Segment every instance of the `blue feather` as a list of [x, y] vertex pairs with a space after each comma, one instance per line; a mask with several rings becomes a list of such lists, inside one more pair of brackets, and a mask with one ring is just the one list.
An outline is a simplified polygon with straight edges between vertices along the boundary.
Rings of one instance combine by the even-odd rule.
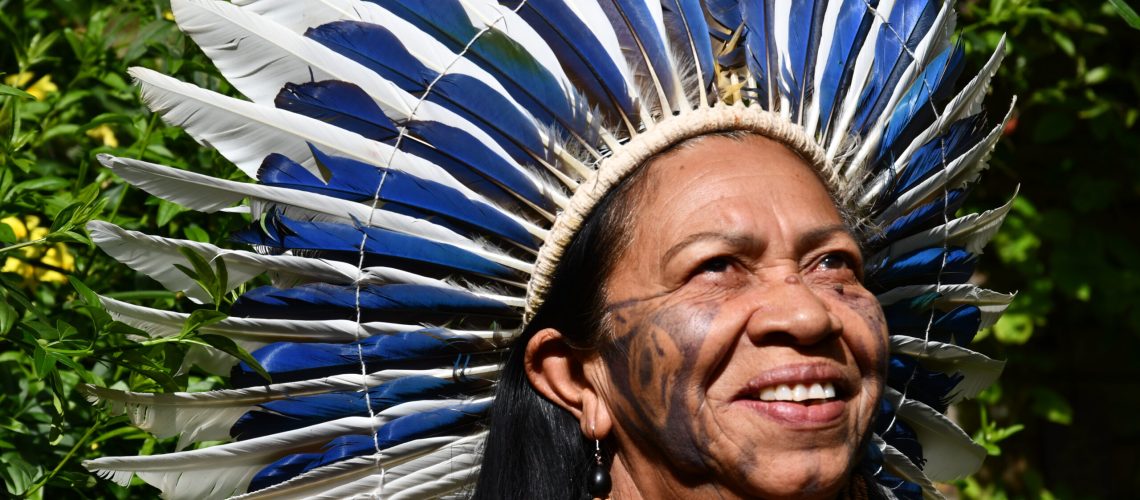
[[279, 108], [287, 110], [329, 123], [376, 141], [390, 143], [398, 134], [397, 127], [382, 111], [372, 98], [354, 84], [333, 80], [300, 84], [288, 83], [282, 88], [275, 100], [275, 105]]
[[914, 59], [912, 55], [923, 38], [932, 27], [941, 6], [940, 2], [929, 0], [903, 0], [896, 3], [891, 12], [888, 24], [881, 25], [870, 77], [861, 99], [860, 110], [856, 116], [854, 129], [861, 135], [865, 135], [881, 114], [906, 69]]
[[455, 74], [446, 75], [441, 78], [438, 72], [429, 69], [408, 53], [401, 41], [383, 26], [351, 21], [343, 21], [328, 24], [309, 30], [306, 35], [335, 51], [368, 67], [383, 77], [399, 84], [402, 89], [418, 96], [423, 96], [428, 86], [434, 83], [431, 93], [426, 96], [426, 100], [440, 105], [457, 113], [482, 128], [493, 137], [508, 141], [503, 146], [519, 147], [536, 156], [546, 152], [536, 124], [505, 98], [485, 83], [467, 75]]
[[800, 117], [802, 104], [808, 99], [812, 90], [812, 78], [808, 75], [813, 75], [826, 5], [826, 1], [801, 0], [791, 3], [789, 25], [788, 54], [790, 61], [780, 63], [781, 73], [780, 88], [791, 104], [790, 115], [794, 117]]
[[[678, 91], [674, 84], [672, 62], [662, 36], [646, 2], [660, 0], [603, 0], [598, 2], [609, 18], [623, 50], [630, 52], [634, 55], [627, 58], [637, 74], [652, 75], [660, 84], [667, 99], [675, 95]], [[669, 102], [669, 106], [676, 111], [681, 103]]]
[[[502, 321], [509, 321], [518, 314], [502, 303], [475, 295], [464, 290], [404, 284], [362, 286], [359, 295], [359, 310], [362, 322], [383, 321], [410, 324], [451, 320], [459, 316], [487, 317]], [[353, 287], [314, 283], [287, 289], [264, 286], [246, 292], [235, 302], [231, 311], [231, 316], [244, 317], [307, 320], [336, 319], [356, 320], [357, 315], [357, 289]]]
[[[730, 31], [734, 31], [741, 27], [743, 23], [743, 19], [739, 0], [704, 0], [705, 8], [709, 16], [724, 28]], [[722, 40], [727, 40], [727, 36]]]
[[944, 414], [948, 407], [951, 395], [956, 386], [964, 379], [963, 375], [957, 374], [948, 374], [927, 369], [911, 357], [904, 355], [891, 355], [889, 363], [887, 385], [910, 398], [921, 402]]
[[904, 335], [946, 343], [955, 343], [959, 345], [966, 345], [972, 340], [980, 325], [981, 312], [978, 307], [971, 305], [960, 306], [949, 312], [933, 311], [933, 322], [931, 317], [932, 311], [924, 307], [918, 308], [907, 302], [901, 302], [883, 307], [891, 335]]
[[[714, 58], [709, 38], [710, 30], [700, 0], [662, 0], [662, 5], [664, 12], [665, 25], [670, 39], [683, 41], [678, 43], [682, 45], [679, 51], [690, 56], [700, 70], [703, 77], [702, 85], [707, 89], [714, 83], [715, 69], [713, 64]], [[688, 46], [684, 41], [689, 41], [693, 47]]]
[[[906, 215], [894, 220], [891, 224], [881, 231], [873, 234], [866, 244], [869, 254], [901, 239], [931, 228], [944, 222], [943, 214], [955, 214], [965, 200], [967, 190], [963, 189], [955, 189], [949, 191], [946, 196], [924, 204], [916, 208]], [[888, 205], [892, 199], [883, 203]]]
[[[614, 109], [628, 117], [637, 116], [637, 105], [630, 96], [630, 91], [619, 67], [625, 61], [614, 61], [588, 26], [561, 0], [500, 0], [501, 4], [513, 9], [536, 30], [552, 50], [569, 75], [575, 75], [579, 87], [594, 103], [609, 103], [598, 107], [603, 114], [609, 109]], [[616, 120], [621, 117], [609, 116]]]
[[744, 30], [745, 56], [748, 67], [757, 84], [757, 100], [764, 109], [772, 110], [773, 76], [769, 70], [773, 67], [778, 67], [773, 53], [772, 44], [769, 38], [770, 32], [768, 25], [771, 15], [768, 2], [744, 2], [741, 7]]
[[248, 412], [239, 419], [230, 430], [230, 435], [237, 440], [250, 439], [301, 428], [349, 416], [369, 416], [369, 404], [372, 414], [381, 412], [396, 405], [411, 401], [458, 398], [487, 391], [492, 387], [491, 382], [480, 379], [448, 379], [426, 376], [409, 376], [370, 388], [367, 393], [360, 391], [346, 391], [305, 396], [270, 402], [259, 405], [259, 409]]
[[851, 81], [856, 60], [874, 20], [872, 9], [877, 7], [879, 0], [841, 0], [842, 4], [839, 11], [828, 58], [820, 85], [816, 92], [820, 108], [820, 129], [828, 134], [834, 108], [837, 102], [845, 96]]
[[381, 450], [417, 439], [455, 432], [468, 428], [484, 419], [490, 403], [482, 402], [460, 405], [396, 418], [377, 429], [376, 435], [352, 435], [335, 438], [325, 445], [322, 453], [304, 453], [287, 456], [262, 469], [251, 481], [248, 491], [256, 491], [285, 481], [305, 472], [351, 458], [376, 453], [377, 449]]
[[[407, 124], [411, 134], [439, 147], [426, 146], [410, 139], [400, 142], [402, 150], [436, 163], [458, 179], [463, 180], [480, 177], [500, 188], [549, 211], [555, 210], [555, 205], [532, 180], [467, 132], [435, 122], [414, 121]], [[358, 86], [338, 82], [319, 82], [297, 85], [287, 85], [275, 100], [279, 107], [334, 124], [373, 140], [394, 144], [397, 132], [392, 121], [387, 118], [380, 109]], [[507, 149], [519, 149], [514, 145], [509, 143]], [[519, 155], [529, 158], [525, 153], [515, 152]]]
[[[449, 226], [454, 222], [499, 236], [528, 248], [537, 249], [537, 241], [521, 225], [500, 211], [481, 202], [472, 200], [450, 187], [396, 170], [378, 168], [356, 160], [326, 155], [315, 147], [310, 147], [318, 164], [329, 176], [327, 184], [299, 164], [279, 154], [272, 154], [265, 159], [259, 171], [259, 181], [263, 184], [317, 193], [353, 201], [369, 201], [377, 194], [376, 189], [380, 186], [379, 199], [384, 202], [386, 210], [403, 213], [408, 213], [400, 207], [413, 208], [416, 215], [424, 214], [424, 218], [440, 224], [439, 219], [427, 214], [436, 214], [447, 218]], [[456, 227], [459, 232], [470, 232]]]
[[936, 106], [950, 98], [956, 82], [964, 66], [964, 47], [959, 43], [954, 46], [946, 49], [929, 64], [896, 106], [888, 123], [879, 154], [880, 160], [885, 158], [891, 161], [906, 148], [915, 137], [932, 123], [936, 117]]
[[976, 261], [976, 256], [961, 248], [952, 247], [945, 250], [941, 248], [925, 248], [894, 258], [886, 257], [880, 262], [871, 267], [866, 279], [866, 285], [869, 290], [877, 294], [899, 286], [929, 283], [954, 284], [964, 283], [971, 277]]
[[[360, 373], [363, 364], [369, 373], [384, 369], [423, 369], [453, 366], [459, 358], [469, 358], [470, 354], [488, 350], [490, 346], [476, 337], [457, 335], [438, 328], [373, 336], [361, 341], [345, 344], [278, 342], [262, 347], [251, 354], [272, 377], [274, 384], [318, 378], [347, 373]], [[232, 368], [230, 381], [237, 386], [255, 385], [262, 382], [261, 376], [244, 361]]]
[[367, 236], [364, 248], [366, 266], [386, 265], [428, 276], [444, 276], [451, 270], [506, 280], [516, 280], [520, 276], [511, 269], [449, 244], [434, 242], [418, 237], [380, 228], [356, 226], [336, 223], [299, 221], [279, 216], [266, 217], [260, 228], [252, 228], [235, 234], [233, 239], [244, 243], [278, 249], [312, 253], [317, 252], [323, 257], [354, 263], [358, 262], [361, 242]]
[[986, 118], [983, 112], [954, 122], [944, 134], [934, 138], [916, 150], [899, 178], [887, 199], [896, 199], [904, 193], [948, 165], [955, 159], [979, 143], [987, 132], [984, 127]]
[[[455, 0], [441, 0], [430, 2], [399, 0], [370, 0], [421, 29], [457, 53], [465, 53], [469, 59], [496, 77], [512, 96], [543, 123], [560, 125], [566, 130], [588, 140], [592, 139], [586, 124], [584, 110], [573, 95], [568, 95], [552, 74], [534, 59], [526, 48], [521, 47], [505, 36], [493, 30], [483, 33], [477, 41], [471, 43], [478, 32], [464, 13], [462, 6]], [[599, 71], [609, 74], [618, 71], [612, 62], [598, 60]], [[576, 43], [591, 44], [584, 38], [577, 38]], [[523, 10], [530, 9], [535, 2], [531, 0]], [[572, 29], [566, 24], [557, 24], [561, 29]], [[590, 52], [588, 48], [581, 48], [586, 52]], [[525, 12], [518, 13], [526, 18]], [[618, 82], [622, 81], [618, 72]], [[583, 28], [586, 35], [590, 32]], [[581, 82], [588, 86], [590, 82]]]
[[909, 458], [916, 465], [921, 468], [925, 462], [922, 453], [922, 448], [916, 434], [909, 426], [896, 416], [894, 406], [884, 397], [880, 402], [880, 410], [875, 422], [876, 432], [888, 444], [892, 446]]

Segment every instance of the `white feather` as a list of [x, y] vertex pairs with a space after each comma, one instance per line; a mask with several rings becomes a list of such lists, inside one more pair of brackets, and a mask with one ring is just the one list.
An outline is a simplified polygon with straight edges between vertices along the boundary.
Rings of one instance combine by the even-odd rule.
[[[227, 336], [245, 350], [252, 352], [273, 342], [311, 342], [346, 343], [373, 336], [420, 330], [422, 326], [379, 322], [358, 323], [348, 320], [307, 320], [240, 318], [230, 317], [203, 327], [200, 332]], [[170, 337], [180, 334], [190, 314], [153, 309], [101, 297], [104, 306], [115, 319], [131, 326], [145, 331], [153, 337], [159, 338]], [[196, 346], [191, 347], [184, 361], [183, 372], [191, 366], [198, 366], [211, 373], [227, 376], [238, 360], [225, 352], [210, 347]], [[513, 336], [499, 331], [451, 330], [454, 334], [500, 342]]]
[[[184, 240], [178, 240], [156, 237], [133, 231], [128, 231], [103, 221], [90, 221], [86, 226], [93, 242], [105, 252], [120, 262], [156, 280], [169, 290], [185, 292], [188, 296], [198, 302], [211, 302], [211, 297], [192, 279], [173, 265], [178, 264], [192, 269], [190, 262], [179, 252], [180, 248], [190, 249], [209, 261], [224, 255], [228, 273], [227, 290], [231, 290], [262, 273], [266, 268], [256, 262], [262, 257], [247, 252], [243, 255], [222, 249], [210, 244]], [[343, 272], [357, 273], [355, 269], [330, 266], [317, 270], [311, 267], [306, 270], [318, 272], [330, 272], [330, 277]]]
[[278, 24], [298, 34], [304, 34], [307, 29], [320, 26], [331, 22], [343, 20], [363, 20], [360, 10], [364, 3], [353, 0], [231, 0], [233, 4]]
[[242, 198], [278, 203], [301, 208], [349, 223], [359, 222], [363, 224], [421, 237], [431, 241], [452, 245], [508, 267], [527, 273], [532, 271], [533, 265], [472, 241], [461, 235], [429, 221], [402, 214], [372, 208], [367, 205], [298, 190], [225, 180], [137, 160], [114, 158], [110, 163], [116, 171], [126, 179], [155, 195], [194, 208], [209, 211]]
[[458, 445], [462, 446], [464, 441], [482, 436], [485, 432], [471, 437], [441, 436], [419, 439], [388, 448], [380, 454], [351, 458], [303, 473], [284, 482], [260, 490], [235, 497], [235, 500], [251, 498], [264, 499], [294, 499], [343, 498], [343, 496], [328, 496], [339, 486], [356, 482], [370, 477], [438, 450]]
[[[481, 129], [455, 113], [439, 105], [411, 95], [367, 68], [319, 43], [230, 3], [211, 0], [176, 0], [174, 10], [180, 26], [199, 44], [219, 69], [236, 88], [255, 102], [270, 104], [286, 83], [332, 80], [351, 82], [366, 92], [388, 116], [399, 123], [414, 120], [437, 122], [466, 132], [540, 188], [559, 206], [564, 206], [567, 200], [558, 190], [546, 185], [531, 172], [515, 163], [501, 146]], [[386, 164], [397, 164], [390, 155], [379, 159]], [[247, 45], [241, 50], [237, 50], [238, 45]]]
[[215, 148], [251, 178], [255, 179], [264, 157], [275, 151], [301, 164], [316, 176], [322, 177], [309, 147], [309, 143], [328, 154], [346, 157], [374, 165], [381, 159], [393, 158], [392, 167], [418, 177], [444, 184], [467, 194], [472, 192], [439, 166], [376, 141], [369, 140], [330, 124], [286, 111], [224, 96], [178, 80], [145, 68], [135, 67], [128, 71], [141, 85], [143, 101], [170, 125], [182, 128], [199, 142]]
[[945, 311], [961, 305], [973, 305], [979, 308], [981, 312], [981, 323], [979, 328], [987, 328], [993, 325], [1013, 300], [1014, 296], [980, 288], [972, 284], [944, 285], [915, 285], [896, 288], [877, 296], [881, 305], [886, 306], [937, 290], [940, 297], [934, 300], [934, 305]]
[[896, 0], [881, 0], [876, 8], [868, 5], [868, 9], [874, 13], [874, 19], [870, 28], [855, 60], [850, 83], [843, 98], [836, 104], [836, 108], [833, 112], [834, 117], [830, 126], [827, 147], [828, 156], [833, 158], [838, 157], [848, 141], [852, 139], [847, 134], [855, 114], [859, 109], [860, 101], [872, 69], [879, 37], [882, 25], [889, 18]]
[[[296, 207], [348, 224], [358, 221], [370, 221], [371, 225], [396, 230], [411, 223], [413, 219], [403, 216], [391, 217], [392, 212], [372, 208], [365, 204], [299, 190], [220, 179], [192, 172], [138, 160], [101, 155], [98, 160], [127, 181], [157, 197], [197, 210], [212, 213], [248, 198], [261, 204], [254, 214], [258, 219], [271, 206], [278, 204]], [[467, 190], [461, 193], [469, 199], [511, 219], [536, 237], [545, 238], [548, 232], [511, 212], [499, 208], [473, 192]], [[438, 241], [456, 244], [470, 244], [470, 240], [433, 224], [420, 225], [421, 236]]]
[[[950, 2], [943, 2], [935, 21], [914, 50], [913, 59], [904, 71], [899, 80], [892, 90], [886, 105], [867, 135], [861, 138], [858, 149], [852, 159], [845, 168], [848, 179], [856, 180], [865, 177], [865, 171], [874, 154], [878, 153], [882, 135], [886, 130], [889, 121], [897, 104], [918, 78], [932, 57], [937, 54], [936, 49], [944, 44], [948, 35], [947, 24], [954, 21], [954, 9]], [[905, 39], [899, 42], [905, 49]], [[891, 36], [898, 36], [892, 29]]]
[[785, 93], [783, 89], [788, 86], [794, 93], [794, 85], [785, 79], [784, 74], [791, 74], [790, 31], [790, 20], [792, 4], [792, 0], [777, 0], [772, 3], [772, 13], [773, 19], [770, 23], [774, 32], [771, 41], [774, 46], [768, 50], [775, 50], [777, 55], [776, 64], [777, 68], [769, 70], [775, 73], [776, 86], [768, 91], [778, 93], [778, 109], [781, 116], [786, 119], [791, 120], [791, 96]]
[[[525, 116], [530, 117], [530, 113], [515, 100], [500, 82], [468, 58], [458, 56], [438, 40], [377, 4], [352, 0], [247, 0], [242, 4], [245, 10], [264, 16], [301, 35], [306, 29], [335, 21], [348, 20], [377, 24], [392, 32], [408, 52], [431, 70], [440, 73], [465, 75], [481, 82], [497, 93]], [[577, 96], [576, 92], [549, 49], [538, 35], [512, 11], [494, 4], [499, 11], [488, 21], [493, 29], [500, 30], [524, 47], [554, 76], [568, 96]], [[563, 150], [557, 142], [550, 139], [541, 127], [533, 123], [534, 130], [548, 146], [551, 153], [582, 175], [586, 167]], [[545, 166], [545, 151], [531, 151]], [[509, 137], [508, 131], [500, 131]]]
[[949, 397], [949, 402], [954, 403], [966, 398], [972, 398], [994, 382], [1000, 374], [1005, 363], [992, 359], [974, 351], [952, 344], [931, 341], [900, 335], [890, 337], [890, 349], [892, 353], [909, 355], [919, 359], [924, 367], [945, 373], [962, 375], [963, 379]]
[[901, 452], [886, 443], [877, 435], [873, 435], [873, 441], [883, 454], [884, 458], [884, 467], [895, 476], [920, 486], [925, 500], [941, 500], [945, 498], [938, 490], [926, 475]]
[[[347, 417], [300, 429], [205, 448], [158, 455], [131, 457], [105, 457], [83, 462], [84, 467], [105, 477], [128, 471], [133, 472], [149, 484], [157, 487], [172, 498], [217, 498], [243, 492], [255, 474], [281, 457], [310, 450], [340, 436], [355, 434], [369, 434], [389, 420], [388, 416], [382, 414], [374, 417]], [[482, 402], [477, 400], [470, 404]]]
[[997, 232], [1012, 205], [1013, 198], [1003, 206], [981, 213], [970, 214], [941, 225], [899, 240], [877, 254], [869, 261], [878, 262], [888, 257], [894, 258], [922, 248], [945, 245], [963, 247], [972, 254], [981, 254], [984, 247]]
[[285, 455], [320, 446], [341, 435], [371, 433], [381, 420], [365, 417], [348, 417], [315, 426], [218, 446], [159, 455], [131, 457], [104, 457], [83, 462], [85, 468], [102, 476], [129, 480], [131, 471], [149, 484], [159, 488], [167, 498], [205, 499], [227, 497], [244, 491], [258, 471]]
[[859, 200], [860, 206], [867, 206], [883, 192], [907, 165], [915, 152], [933, 138], [944, 133], [950, 125], [962, 118], [974, 115], [978, 113], [990, 81], [999, 67], [1004, 55], [1005, 39], [1004, 34], [994, 52], [982, 69], [945, 107], [933, 124], [918, 135], [898, 157], [889, 168], [878, 174]]
[[945, 416], [919, 401], [903, 397], [895, 390], [888, 387], [884, 389], [891, 400], [902, 403], [896, 405], [897, 417], [907, 423], [915, 433], [922, 448], [923, 457], [926, 461], [922, 468], [925, 475], [933, 481], [951, 481], [973, 473], [980, 467], [986, 455], [986, 449], [974, 442], [960, 427]]
[[986, 160], [996, 144], [1006, 123], [1012, 115], [1016, 98], [1005, 117], [980, 142], [945, 166], [942, 170], [931, 175], [921, 182], [900, 195], [874, 219], [880, 224], [900, 217], [943, 190], [949, 190], [964, 186], [975, 180], [981, 171], [988, 167]]
[[[827, 3], [821, 28], [821, 35], [817, 53], [815, 57], [816, 63], [813, 78], [813, 89], [820, 89], [826, 72], [829, 68], [828, 64], [822, 63], [829, 60], [839, 14], [844, 2], [836, 1]], [[812, 92], [809, 100], [801, 105], [807, 107], [803, 121], [804, 127], [809, 137], [816, 137], [818, 130], [820, 117], [819, 112], [820, 103], [816, 92]]]
[[81, 386], [90, 401], [106, 404], [113, 414], [127, 414], [134, 425], [159, 437], [180, 436], [179, 449], [189, 442], [228, 439], [228, 430], [241, 416], [258, 405], [278, 400], [341, 391], [357, 391], [407, 377], [424, 376], [455, 380], [465, 378], [497, 379], [499, 372], [499, 366], [489, 365], [468, 368], [460, 372], [450, 369], [406, 370], [383, 370], [368, 375], [345, 374], [308, 380], [237, 389], [218, 390], [205, 392], [149, 393], [121, 391], [89, 385]]

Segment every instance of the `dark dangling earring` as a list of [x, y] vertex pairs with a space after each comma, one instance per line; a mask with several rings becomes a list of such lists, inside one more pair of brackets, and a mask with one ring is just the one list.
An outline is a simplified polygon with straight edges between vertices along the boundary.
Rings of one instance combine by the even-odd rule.
[[609, 468], [605, 466], [600, 447], [600, 441], [595, 438], [595, 451], [594, 453], [595, 463], [590, 469], [587, 478], [587, 489], [592, 498], [607, 498], [611, 490], [612, 484]]

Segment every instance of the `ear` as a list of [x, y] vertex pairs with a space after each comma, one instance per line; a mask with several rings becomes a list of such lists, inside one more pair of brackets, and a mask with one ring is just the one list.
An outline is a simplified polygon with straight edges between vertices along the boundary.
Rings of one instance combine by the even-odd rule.
[[536, 333], [527, 343], [524, 361], [526, 374], [531, 384], [540, 394], [572, 414], [579, 422], [583, 435], [591, 439], [603, 439], [610, 432], [612, 423], [608, 407], [601, 396], [600, 385], [606, 375], [595, 360], [584, 362], [579, 359], [578, 352], [568, 345], [559, 331], [548, 327]]

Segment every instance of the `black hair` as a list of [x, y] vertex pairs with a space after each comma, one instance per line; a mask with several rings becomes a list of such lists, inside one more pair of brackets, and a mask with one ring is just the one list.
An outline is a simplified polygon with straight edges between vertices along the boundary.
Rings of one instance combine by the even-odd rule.
[[534, 317], [514, 341], [503, 366], [489, 420], [490, 431], [473, 499], [579, 499], [587, 497], [585, 478], [588, 469], [593, 463], [594, 443], [583, 436], [576, 418], [537, 392], [527, 378], [524, 363], [526, 345], [536, 332], [546, 328], [558, 329], [569, 347], [585, 352], [596, 352], [608, 330], [603, 323], [606, 300], [605, 284], [615, 262], [621, 258], [628, 244], [628, 234], [635, 209], [639, 205], [646, 171], [643, 164], [602, 198], [568, 245], [556, 270], [546, 299]]

